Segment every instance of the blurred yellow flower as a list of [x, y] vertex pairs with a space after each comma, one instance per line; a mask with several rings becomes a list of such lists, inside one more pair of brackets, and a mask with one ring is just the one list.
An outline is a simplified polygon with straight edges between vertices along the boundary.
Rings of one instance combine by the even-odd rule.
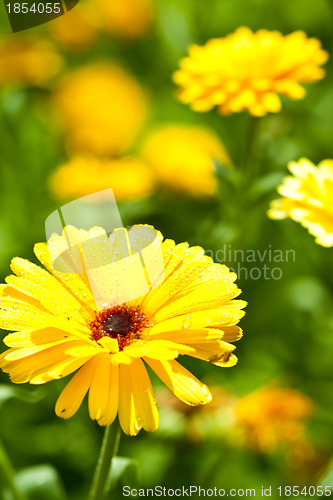
[[128, 200], [149, 195], [154, 190], [154, 177], [150, 168], [142, 161], [134, 158], [102, 159], [90, 156], [76, 156], [67, 163], [59, 167], [51, 176], [49, 180], [50, 189], [55, 198], [60, 199], [68, 199], [79, 198], [88, 194], [100, 191], [105, 189], [112, 188], [117, 201]]
[[305, 158], [301, 158], [298, 162], [290, 162], [288, 167], [293, 176], [288, 176], [284, 178], [282, 185], [279, 186], [278, 191], [283, 197], [273, 201], [267, 215], [273, 219], [281, 219], [290, 218], [298, 222], [307, 229], [309, 233], [315, 237], [315, 242], [325, 247], [333, 247], [333, 160], [324, 160], [317, 166]]
[[140, 131], [146, 119], [148, 106], [145, 94], [139, 83], [121, 67], [106, 62], [98, 63], [81, 68], [68, 75], [59, 86], [54, 97], [55, 105], [63, 121], [67, 133], [69, 149], [76, 152], [89, 152], [98, 155], [116, 155], [124, 152], [130, 147]]
[[244, 397], [239, 399], [235, 409], [236, 415], [236, 427], [241, 430], [246, 444], [263, 452], [270, 453], [283, 446], [287, 446], [294, 452], [300, 455], [309, 450], [309, 446], [306, 441], [304, 433], [305, 429], [304, 419], [310, 416], [313, 412], [313, 405], [310, 399], [296, 390], [277, 387], [270, 385], [262, 388]]
[[50, 42], [29, 36], [24, 36], [16, 34], [1, 40], [0, 45], [0, 85], [6, 85], [45, 86], [59, 71], [63, 65], [63, 61], [61, 57]]
[[[89, 390], [88, 404], [90, 417], [102, 425], [111, 424], [117, 414], [124, 433], [136, 435], [142, 427], [149, 432], [157, 429], [159, 418], [153, 389], [145, 366], [145, 362], [178, 398], [188, 405], [208, 404], [212, 398], [209, 389], [196, 378], [175, 359], [180, 355], [188, 355], [222, 367], [234, 366], [237, 361], [232, 343], [242, 336], [241, 329], [236, 325], [244, 313], [245, 301], [235, 299], [241, 292], [234, 282], [237, 276], [224, 265], [214, 263], [201, 247], [189, 247], [187, 243], [176, 244], [157, 233], [157, 238], [161, 245], [165, 271], [160, 284], [139, 298], [103, 309], [98, 312], [85, 266], [80, 273], [62, 273], [54, 269], [47, 244], [35, 244], [35, 254], [47, 270], [20, 258], [14, 258], [10, 266], [15, 275], [9, 276], [0, 288], [0, 329], [16, 330], [5, 337], [4, 342], [10, 349], [0, 355], [0, 365], [3, 371], [10, 374], [12, 382], [40, 384], [66, 376], [78, 370], [61, 394], [56, 404], [56, 414], [65, 419], [75, 414]], [[50, 244], [61, 253], [67, 246], [67, 236], [78, 245], [82, 256], [82, 243], [98, 239], [109, 240], [104, 229], [96, 227], [87, 232], [67, 225], [62, 236], [53, 234]], [[115, 230], [110, 236], [112, 250], [119, 251], [114, 245], [120, 234], [122, 241], [132, 241], [136, 245], [149, 226], [134, 226], [128, 231], [123, 228]], [[115, 288], [108, 292], [108, 304], [119, 304], [120, 291]], [[154, 253], [145, 255], [145, 262], [156, 265]], [[127, 286], [135, 287], [135, 274]]]
[[189, 50], [189, 56], [180, 61], [180, 69], [174, 73], [173, 80], [181, 87], [177, 94], [181, 101], [191, 105], [193, 110], [201, 112], [208, 111], [217, 106], [220, 114], [226, 115], [247, 110], [253, 116], [262, 116], [269, 112], [280, 112], [281, 102], [278, 94], [294, 99], [304, 98], [306, 91], [299, 83], [314, 82], [324, 77], [325, 71], [319, 67], [327, 61], [328, 53], [322, 49], [319, 41], [314, 38], [308, 38], [304, 32], [297, 31], [285, 36], [277, 31], [258, 30], [255, 34], [249, 28], [241, 27], [234, 33], [222, 38], [212, 39], [203, 46], [192, 45]]
[[142, 156], [154, 170], [159, 181], [169, 188], [188, 193], [196, 196], [213, 195], [216, 190], [216, 181], [213, 168], [213, 156], [224, 165], [230, 165], [230, 160], [224, 146], [216, 134], [205, 128], [197, 126], [173, 124], [167, 124], [152, 131], [146, 138], [142, 147]]
[[100, 18], [100, 26], [117, 37], [129, 39], [140, 37], [146, 33], [152, 24], [153, 16], [153, 5], [151, 0], [93, 0]]
[[97, 37], [99, 32], [97, 18], [95, 11], [95, 8], [92, 8], [92, 4], [87, 2], [80, 2], [75, 8], [66, 13], [67, 14], [51, 21], [48, 25], [50, 32], [54, 39], [62, 45], [73, 50], [81, 50], [92, 44]]

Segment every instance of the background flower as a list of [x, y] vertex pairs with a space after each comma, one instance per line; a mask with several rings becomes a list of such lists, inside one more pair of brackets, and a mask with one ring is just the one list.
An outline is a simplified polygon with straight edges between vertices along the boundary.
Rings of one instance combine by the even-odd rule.
[[118, 65], [107, 63], [99, 63], [81, 68], [68, 75], [59, 86], [55, 94], [54, 101], [57, 109], [64, 124], [67, 135], [70, 151], [89, 152], [99, 155], [116, 154], [122, 153], [130, 147], [140, 131], [146, 119], [148, 106], [145, 94], [138, 82]]
[[70, 10], [67, 15], [60, 18], [57, 18], [47, 25], [53, 38], [61, 45], [72, 50], [81, 50], [90, 46], [96, 39], [99, 32], [99, 28], [96, 13], [90, 2], [80, 2], [75, 9]]
[[289, 163], [288, 167], [293, 176], [285, 177], [281, 186], [279, 186], [278, 191], [283, 197], [272, 202], [268, 215], [273, 219], [281, 219], [290, 218], [302, 224], [315, 238], [316, 243], [325, 247], [333, 247], [333, 160], [324, 160], [317, 166], [308, 160], [303, 158], [296, 162]]
[[44, 86], [53, 78], [57, 75], [63, 64], [62, 58], [52, 43], [35, 37], [19, 35], [15, 38], [3, 38], [0, 44], [0, 85], [5, 85]]
[[327, 61], [328, 55], [321, 47], [320, 42], [313, 38], [308, 39], [304, 32], [298, 31], [285, 36], [276, 31], [260, 30], [255, 33], [244, 27], [236, 30], [236, 32], [223, 38], [212, 39], [203, 46], [192, 45], [189, 50], [189, 57], [180, 60], [180, 70], [174, 73], [174, 80], [181, 88], [178, 93], [179, 100], [190, 105], [194, 111], [208, 111], [216, 106], [221, 114], [229, 114], [242, 111], [246, 111], [255, 116], [262, 116], [269, 112], [278, 112], [282, 108], [279, 94], [295, 99], [304, 98], [306, 91], [299, 83], [309, 83], [323, 78], [325, 71], [319, 67]]
[[282, 388], [272, 385], [268, 385], [240, 399], [235, 406], [236, 418], [235, 426], [242, 432], [244, 440], [247, 446], [253, 447], [258, 449], [264, 453], [270, 453], [286, 446], [290, 453], [297, 455], [311, 454], [312, 450], [311, 446], [306, 442], [305, 433], [305, 420], [313, 414], [313, 405], [311, 400], [296, 390], [288, 388]]
[[149, 195], [154, 190], [155, 180], [154, 176], [151, 170], [143, 161], [133, 158], [120, 158], [112, 160], [106, 159], [99, 159], [92, 156], [77, 156], [58, 168], [52, 175], [49, 181], [50, 189], [54, 197], [60, 200], [79, 198], [88, 194], [98, 192], [112, 187], [116, 200], [120, 201], [143, 197]]
[[230, 159], [224, 146], [216, 134], [210, 130], [203, 127], [179, 124], [165, 124], [155, 129], [146, 137], [142, 146], [142, 156], [153, 169], [161, 184], [169, 188], [196, 196], [212, 195], [216, 192], [217, 186], [213, 164], [213, 157], [225, 165], [230, 165]]
[[145, 34], [151, 26], [153, 19], [153, 4], [151, 0], [123, 0], [121, 3], [116, 0], [95, 0], [96, 5], [100, 18], [100, 23], [103, 28], [115, 36], [126, 39], [138, 38]]

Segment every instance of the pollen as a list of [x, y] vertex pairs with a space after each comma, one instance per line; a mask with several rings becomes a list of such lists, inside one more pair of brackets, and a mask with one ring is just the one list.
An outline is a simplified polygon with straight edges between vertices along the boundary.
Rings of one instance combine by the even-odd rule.
[[123, 350], [125, 346], [137, 339], [139, 339], [144, 329], [148, 328], [151, 325], [147, 317], [139, 307], [115, 306], [99, 312], [95, 312], [95, 318], [89, 325], [91, 332], [91, 338], [97, 342], [103, 337], [107, 336], [118, 340], [119, 350]]

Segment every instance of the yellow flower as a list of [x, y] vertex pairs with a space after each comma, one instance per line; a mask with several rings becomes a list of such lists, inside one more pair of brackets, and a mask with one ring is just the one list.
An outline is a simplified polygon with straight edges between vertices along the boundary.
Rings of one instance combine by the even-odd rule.
[[[197, 379], [175, 359], [180, 355], [187, 355], [210, 362], [223, 368], [236, 365], [237, 359], [233, 353], [235, 346], [230, 343], [241, 338], [241, 329], [236, 325], [243, 314], [244, 300], [233, 300], [241, 292], [234, 283], [236, 276], [226, 266], [214, 263], [200, 247], [189, 247], [187, 243], [176, 244], [171, 240], [164, 240], [161, 234], [157, 233], [163, 253], [165, 272], [163, 281], [138, 299], [98, 310], [88, 282], [86, 267], [81, 274], [61, 273], [53, 268], [48, 246], [42, 243], [35, 245], [35, 253], [47, 271], [21, 258], [13, 259], [11, 267], [16, 276], [9, 276], [1, 287], [0, 308], [0, 327], [14, 332], [7, 335], [4, 340], [9, 349], [0, 356], [0, 367], [9, 374], [14, 383], [42, 384], [51, 380], [64, 377], [78, 370], [61, 394], [56, 405], [56, 415], [67, 419], [77, 411], [89, 389], [88, 405], [90, 417], [102, 425], [110, 425], [118, 413], [121, 426], [125, 433], [135, 436], [141, 428], [153, 432], [158, 426], [158, 413], [154, 393], [145, 365], [149, 366], [179, 399], [190, 405], [206, 404], [212, 399], [209, 389]], [[108, 237], [103, 229], [94, 227], [88, 232], [67, 226], [65, 230], [75, 236], [79, 246], [84, 242]], [[116, 241], [119, 234], [134, 242], [148, 226], [135, 226], [128, 232], [120, 228], [111, 234], [110, 241]], [[52, 248], [58, 248], [60, 252], [66, 245], [66, 233], [62, 236], [54, 235], [49, 242]], [[108, 297], [109, 304], [119, 304], [117, 294]], [[134, 275], [129, 286], [135, 287]]]
[[263, 452], [273, 452], [278, 448], [285, 445], [289, 446], [295, 452], [305, 452], [309, 449], [304, 436], [305, 426], [304, 420], [313, 413], [313, 405], [311, 400], [296, 390], [276, 387], [273, 384], [262, 388], [240, 399], [237, 404], [235, 409], [236, 415], [236, 426], [241, 429], [244, 435], [245, 442], [248, 446], [259, 449]]
[[324, 160], [317, 167], [308, 160], [303, 158], [296, 162], [290, 162], [288, 167], [293, 176], [289, 176], [285, 177], [281, 186], [279, 186], [278, 191], [282, 198], [272, 201], [268, 215], [273, 219], [284, 219], [288, 217], [300, 223], [303, 227], [307, 228], [309, 233], [315, 237], [315, 242], [325, 247], [333, 247], [333, 160]]
[[153, 6], [151, 0], [95, 0], [94, 4], [100, 16], [100, 23], [102, 28], [114, 35], [121, 38], [129, 39], [141, 37], [147, 32], [151, 25], [153, 18]]
[[54, 39], [66, 47], [75, 50], [83, 49], [92, 44], [97, 37], [98, 33], [98, 24], [94, 8], [92, 4], [84, 3], [80, 3], [75, 8], [66, 13], [66, 15], [55, 19], [48, 23], [48, 27]]
[[297, 31], [285, 36], [276, 31], [259, 30], [254, 34], [249, 28], [241, 27], [227, 37], [209, 40], [204, 46], [192, 45], [189, 50], [189, 56], [181, 60], [180, 69], [174, 73], [174, 81], [181, 87], [178, 93], [179, 99], [183, 102], [191, 105], [193, 110], [201, 112], [208, 111], [217, 106], [220, 114], [226, 115], [247, 110], [253, 116], [262, 116], [269, 112], [278, 112], [281, 108], [281, 102], [278, 94], [294, 99], [304, 98], [306, 91], [299, 83], [314, 82], [324, 77], [324, 70], [318, 67], [327, 61], [328, 55], [326, 51], [322, 50], [320, 42], [314, 38], [307, 38], [305, 32]]
[[90, 156], [77, 156], [72, 158], [69, 162], [59, 167], [51, 176], [49, 180], [50, 189], [55, 198], [62, 199], [79, 198], [86, 195], [106, 189], [112, 188], [117, 201], [128, 200], [143, 197], [151, 194], [154, 188], [154, 177], [150, 169], [143, 161], [132, 158], [106, 159], [100, 159]]
[[230, 160], [224, 146], [218, 137], [210, 130], [197, 126], [169, 124], [160, 127], [153, 131], [146, 139], [142, 148], [142, 156], [152, 167], [161, 183], [169, 188], [189, 193], [196, 196], [211, 195], [216, 192], [216, 181], [213, 169], [213, 156], [223, 164], [230, 165]]
[[16, 34], [1, 41], [0, 46], [0, 85], [7, 84], [11, 85], [44, 86], [58, 73], [62, 66], [63, 61], [50, 42]]
[[122, 153], [130, 147], [145, 122], [147, 111], [147, 102], [146, 97], [139, 83], [119, 66], [107, 63], [97, 63], [79, 69], [68, 75], [58, 89], [55, 96], [55, 104], [64, 123], [68, 135], [69, 149], [80, 152], [89, 152], [99, 155], [116, 155]]

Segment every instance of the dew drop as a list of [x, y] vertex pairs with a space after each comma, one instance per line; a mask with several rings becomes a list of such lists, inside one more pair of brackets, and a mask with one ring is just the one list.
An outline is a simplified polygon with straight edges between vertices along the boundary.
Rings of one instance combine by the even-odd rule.
[[182, 325], [185, 329], [190, 327], [192, 323], [191, 319], [189, 317], [187, 318], [183, 321], [183, 325]]
[[210, 393], [210, 391], [208, 387], [204, 384], [202, 384], [201, 387], [202, 392], [204, 396], [208, 396]]

